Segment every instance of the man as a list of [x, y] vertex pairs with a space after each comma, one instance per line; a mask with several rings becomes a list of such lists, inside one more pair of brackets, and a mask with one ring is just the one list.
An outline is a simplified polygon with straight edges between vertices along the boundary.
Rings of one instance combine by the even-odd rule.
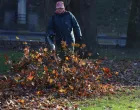
[[47, 33], [48, 39], [50, 42], [50, 38], [53, 43], [54, 41], [54, 35], [55, 37], [55, 43], [54, 43], [56, 47], [56, 50], [60, 50], [61, 48], [61, 42], [64, 41], [66, 42], [68, 48], [72, 51], [74, 51], [74, 46], [73, 48], [72, 43], [79, 42], [82, 40], [82, 35], [80, 27], [75, 17], [72, 13], [65, 10], [64, 2], [62, 1], [58, 1], [56, 4], [56, 10], [55, 12], [50, 19], [49, 24], [48, 22]]

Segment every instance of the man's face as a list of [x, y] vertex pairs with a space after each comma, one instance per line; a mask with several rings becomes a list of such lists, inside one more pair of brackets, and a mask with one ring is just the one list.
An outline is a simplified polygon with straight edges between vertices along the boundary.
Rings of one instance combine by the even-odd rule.
[[56, 10], [61, 13], [62, 12], [64, 12], [64, 8], [57, 8]]

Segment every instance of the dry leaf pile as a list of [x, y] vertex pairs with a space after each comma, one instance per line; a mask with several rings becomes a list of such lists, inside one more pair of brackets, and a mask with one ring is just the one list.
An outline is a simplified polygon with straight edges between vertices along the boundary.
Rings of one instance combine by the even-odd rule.
[[[4, 105], [2, 105], [3, 108], [10, 109], [6, 107], [10, 107], [14, 110], [24, 108], [28, 109], [33, 107], [36, 109], [45, 109], [46, 107], [55, 108], [63, 108], [68, 109], [66, 105], [70, 103], [66, 99], [77, 99], [94, 96], [100, 96], [108, 94], [115, 94], [116, 86], [114, 86], [115, 82], [114, 79], [118, 74], [118, 72], [112, 72], [109, 68], [100, 66], [103, 60], [90, 60], [89, 58], [81, 59], [77, 53], [73, 54], [67, 48], [67, 46], [62, 43], [62, 47], [66, 54], [63, 59], [59, 58], [54, 51], [51, 51], [47, 48], [41, 48], [37, 51], [35, 50], [31, 50], [28, 46], [24, 50], [24, 54], [20, 61], [13, 62], [5, 55], [6, 60], [6, 64], [11, 64], [11, 75], [5, 76], [0, 76], [0, 90], [1, 96], [0, 94], [1, 103], [7, 103]], [[80, 45], [75, 43], [75, 47], [79, 47], [83, 52], [86, 46], [84, 44]], [[55, 99], [59, 98], [64, 98], [65, 100], [62, 101], [56, 100]], [[72, 109], [77, 108], [73, 103]], [[92, 56], [89, 52], [88, 57]], [[53, 97], [54, 98], [50, 98], [50, 96]]]

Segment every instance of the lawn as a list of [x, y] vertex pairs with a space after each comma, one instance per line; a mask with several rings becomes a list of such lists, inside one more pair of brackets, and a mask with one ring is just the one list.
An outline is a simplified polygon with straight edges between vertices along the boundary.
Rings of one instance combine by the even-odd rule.
[[[100, 97], [93, 98], [95, 97], [89, 98], [85, 98], [79, 101], [78, 99], [73, 100], [69, 100], [69, 98], [61, 98], [53, 99], [53, 97], [49, 96], [40, 96], [30, 93], [26, 94], [28, 95], [18, 96], [13, 96], [12, 98], [8, 98], [6, 102], [5, 101], [4, 105], [6, 109], [8, 106], [14, 109], [14, 106], [20, 109], [20, 108], [25, 109], [33, 108], [36, 110], [73, 110], [140, 110], [140, 88], [135, 89], [125, 88], [125, 92], [124, 90], [120, 91], [115, 95], [108, 95]], [[58, 108], [64, 107], [62, 106], [66, 106], [69, 108], [73, 108], [71, 109], [57, 109], [55, 108], [53, 109], [47, 106], [48, 104], [48, 102], [54, 106], [54, 104], [58, 105]], [[11, 105], [9, 105], [10, 102], [14, 103]], [[76, 108], [78, 109], [73, 109]]]
[[23, 53], [15, 51], [9, 50], [10, 51], [5, 50], [7, 51], [0, 51], [0, 74], [5, 74], [10, 68], [10, 66], [5, 64], [6, 61], [5, 56], [8, 56], [10, 60], [11, 59], [12, 61], [16, 61], [20, 60], [18, 59], [22, 57], [21, 56], [23, 55]]
[[134, 91], [130, 91], [129, 89], [125, 92], [120, 94], [119, 92], [117, 95], [115, 95], [105, 96], [101, 98], [93, 99], [85, 101], [79, 102], [79, 104], [85, 106], [80, 108], [82, 108], [82, 110], [140, 110], [140, 88], [138, 89], [137, 89]]

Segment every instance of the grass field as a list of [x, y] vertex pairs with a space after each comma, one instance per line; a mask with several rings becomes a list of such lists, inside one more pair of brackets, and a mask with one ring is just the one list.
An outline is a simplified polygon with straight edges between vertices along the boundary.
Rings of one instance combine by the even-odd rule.
[[10, 68], [10, 66], [5, 64], [6, 60], [4, 56], [5, 56], [5, 55], [9, 57], [9, 59], [13, 60], [11, 61], [15, 61], [19, 60], [19, 59], [23, 54], [23, 53], [10, 50], [9, 51], [5, 50], [7, 51], [0, 51], [0, 74], [5, 74]]
[[93, 99], [85, 101], [79, 102], [80, 105], [84, 105], [80, 108], [83, 110], [140, 110], [140, 88], [136, 90], [132, 92], [132, 90], [130, 93], [130, 90], [128, 90], [124, 93], [111, 96], [105, 96], [101, 98]]

